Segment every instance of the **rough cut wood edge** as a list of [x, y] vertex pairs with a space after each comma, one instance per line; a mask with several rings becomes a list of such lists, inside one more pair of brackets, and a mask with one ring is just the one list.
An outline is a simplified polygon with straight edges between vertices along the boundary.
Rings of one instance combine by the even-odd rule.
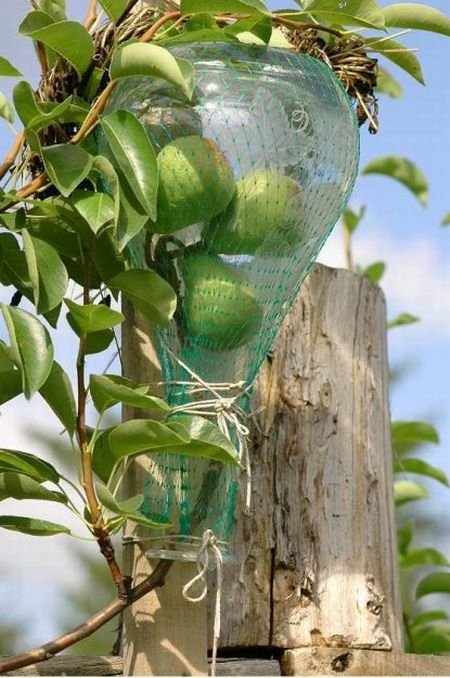
[[283, 648], [318, 646], [402, 650], [401, 613], [396, 555], [392, 487], [392, 461], [389, 420], [385, 301], [381, 290], [363, 277], [318, 265], [314, 266], [275, 343], [271, 358], [265, 361], [256, 385], [253, 410], [263, 409], [258, 421], [262, 433], [253, 429], [252, 460], [252, 516], [242, 516], [242, 498], [237, 508], [235, 531], [230, 544], [238, 565], [225, 568], [221, 647], [273, 646]]
[[450, 657], [393, 653], [384, 651], [362, 650], [350, 650], [343, 648], [304, 648], [285, 651], [281, 661], [282, 675], [293, 676], [329, 675], [374, 676], [450, 676]]
[[[3, 674], [7, 676], [114, 676], [123, 675], [123, 659], [119, 657], [92, 657], [86, 656], [72, 657], [62, 656], [9, 673]], [[281, 675], [279, 662], [276, 660], [264, 659], [218, 658], [217, 663], [217, 676], [276, 676]]]
[[[207, 631], [206, 602], [191, 603], [182, 598], [182, 587], [198, 572], [195, 563], [174, 563], [166, 578], [166, 585], [152, 592], [128, 608], [124, 614], [123, 654], [125, 675], [207, 675]], [[125, 322], [123, 326], [123, 353], [124, 375], [141, 383], [155, 383], [160, 381], [160, 369], [151, 338], [151, 329], [145, 319], [128, 304], [124, 304]], [[152, 564], [145, 555], [146, 545], [145, 540], [141, 544], [124, 546], [124, 571], [131, 574], [136, 585], [152, 572]], [[126, 496], [133, 496], [142, 492], [146, 473], [152, 460], [147, 456], [137, 458], [131, 465], [126, 480]], [[124, 408], [124, 419], [143, 417], [143, 411]], [[139, 527], [139, 533], [144, 539], [148, 532]], [[135, 527], [131, 524], [126, 525], [126, 535]]]

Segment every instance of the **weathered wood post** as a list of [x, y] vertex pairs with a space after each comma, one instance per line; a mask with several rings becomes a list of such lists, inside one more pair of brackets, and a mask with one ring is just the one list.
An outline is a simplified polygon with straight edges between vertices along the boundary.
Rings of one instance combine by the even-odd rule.
[[286, 674], [324, 673], [320, 656], [329, 657], [329, 648], [338, 648], [341, 655], [351, 649], [402, 651], [401, 612], [397, 577], [392, 488], [392, 465], [389, 420], [385, 302], [381, 290], [362, 278], [347, 272], [316, 265], [276, 340], [272, 356], [266, 360], [255, 388], [254, 409], [263, 408], [259, 417], [260, 432], [254, 429], [252, 452], [252, 516], [244, 516], [239, 507], [231, 547], [237, 558], [237, 567], [226, 569], [221, 647], [269, 646], [286, 649], [282, 665]]
[[[395, 559], [396, 555], [393, 514], [391, 456], [388, 397], [385, 306], [382, 292], [362, 277], [316, 265], [286, 321], [270, 357], [265, 362], [255, 390], [254, 409], [263, 408], [258, 416], [260, 432], [254, 429], [252, 451], [252, 516], [247, 517], [238, 506], [232, 546], [238, 565], [225, 568], [221, 647], [273, 646], [287, 650], [282, 664], [287, 673], [305, 673], [312, 657], [338, 647], [341, 654], [350, 649], [402, 650], [401, 616]], [[194, 674], [206, 671], [206, 648], [204, 644], [204, 610], [181, 599], [181, 585], [189, 578], [188, 565], [176, 565], [164, 588], [135, 605], [125, 623], [125, 673]], [[124, 334], [124, 359], [126, 375], [144, 381], [157, 381], [157, 365], [144, 324], [129, 311]], [[133, 571], [139, 578], [150, 568], [142, 548], [127, 551]], [[134, 467], [139, 480], [130, 491], [139, 491], [145, 469], [142, 461]]]

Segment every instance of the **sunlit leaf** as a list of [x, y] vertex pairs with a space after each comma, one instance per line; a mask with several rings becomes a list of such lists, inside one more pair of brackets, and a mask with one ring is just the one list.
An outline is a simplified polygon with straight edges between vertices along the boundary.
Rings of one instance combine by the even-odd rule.
[[449, 561], [446, 556], [436, 549], [430, 548], [424, 548], [420, 549], [412, 550], [400, 558], [400, 567], [407, 567], [428, 566], [432, 565], [441, 566], [450, 566]]
[[380, 261], [381, 262], [375, 262], [363, 270], [360, 275], [362, 275], [370, 280], [374, 284], [378, 284], [382, 277], [385, 271], [386, 265], [385, 263]]
[[66, 373], [58, 363], [54, 361], [49, 376], [44, 384], [39, 391], [42, 396], [46, 401], [66, 429], [70, 436], [74, 435], [76, 424], [76, 404], [70, 379]]
[[383, 94], [395, 99], [400, 98], [403, 94], [403, 87], [387, 70], [380, 66], [378, 66], [377, 83], [376, 88], [376, 92]]
[[66, 292], [68, 283], [68, 275], [65, 267], [55, 249], [45, 242], [37, 238], [30, 236], [27, 231], [23, 231], [24, 249], [28, 267], [30, 279], [32, 283], [36, 308], [39, 313], [45, 313], [57, 307], [61, 302]]
[[41, 10], [45, 12], [55, 20], [53, 21], [64, 21], [67, 19], [66, 12], [66, 5], [65, 0], [40, 0], [39, 4]]
[[104, 305], [98, 305], [92, 304], [80, 305], [69, 299], [64, 300], [69, 310], [71, 315], [77, 325], [82, 332], [87, 334], [109, 329], [114, 326], [123, 322], [124, 316], [119, 312], [109, 308]]
[[401, 28], [430, 31], [448, 36], [450, 36], [450, 18], [435, 8], [427, 5], [415, 3], [398, 3], [383, 8], [386, 26]]
[[87, 177], [91, 170], [93, 162], [93, 157], [79, 146], [68, 144], [59, 144], [52, 146], [48, 146], [42, 149], [42, 157], [46, 171], [50, 179], [59, 190], [63, 196], [68, 197], [81, 182]]
[[130, 4], [130, 0], [100, 0], [101, 5], [105, 11], [109, 16], [113, 22], [117, 22], [122, 16], [127, 8]]
[[411, 629], [416, 630], [420, 627], [436, 621], [448, 620], [448, 614], [443, 610], [439, 609], [440, 610], [432, 610], [418, 614], [410, 623]]
[[58, 483], [60, 479], [60, 475], [52, 465], [36, 456], [31, 454], [16, 450], [8, 449], [0, 449], [0, 466], [1, 470], [15, 471], [33, 478], [39, 482], [49, 481], [54, 483]]
[[192, 64], [184, 59], [176, 59], [169, 51], [158, 45], [136, 42], [129, 42], [117, 49], [113, 56], [110, 69], [111, 80], [115, 80], [137, 76], [146, 76], [162, 78], [179, 87], [187, 97], [191, 99], [194, 83], [194, 73]]
[[102, 192], [96, 192], [85, 190], [75, 190], [71, 196], [71, 202], [82, 217], [89, 225], [92, 231], [97, 234], [103, 226], [113, 223], [115, 216], [115, 206], [113, 198], [107, 194]]
[[111, 152], [111, 160], [114, 165], [118, 166], [140, 204], [151, 219], [156, 221], [156, 210], [158, 186], [158, 173], [156, 155], [149, 138], [139, 120], [131, 113], [127, 111], [116, 111], [103, 118], [101, 123], [103, 131]]
[[391, 39], [375, 37], [377, 38], [366, 38], [365, 43], [370, 50], [380, 53], [410, 75], [420, 83], [424, 85], [424, 80], [420, 62], [413, 52], [409, 48], [395, 40]]
[[9, 122], [9, 123], [13, 123], [14, 119], [14, 112], [13, 108], [5, 96], [1, 91], [0, 93], [0, 117]]
[[392, 440], [395, 449], [400, 452], [409, 445], [414, 445], [428, 443], [439, 444], [439, 435], [435, 427], [426, 422], [416, 421], [403, 421], [399, 420], [392, 422], [391, 426]]
[[298, 20], [308, 21], [308, 15], [312, 16], [319, 22], [324, 20], [330, 23], [345, 26], [360, 26], [383, 29], [385, 25], [385, 20], [382, 10], [374, 0], [346, 0], [340, 4], [337, 0], [306, 0], [302, 4], [305, 11], [296, 14], [295, 18]]
[[345, 227], [349, 233], [353, 233], [363, 219], [365, 215], [366, 211], [366, 207], [362, 206], [358, 212], [353, 211], [350, 207], [345, 208], [342, 218]]
[[399, 506], [411, 501], [422, 499], [428, 497], [428, 490], [421, 484], [410, 481], [402, 480], [398, 480], [394, 482], [394, 497], [396, 505]]
[[170, 411], [169, 405], [162, 399], [148, 393], [150, 389], [148, 385], [139, 385], [127, 378], [116, 375], [106, 375], [91, 375], [90, 380], [90, 391], [95, 407], [100, 413], [120, 402], [131, 407], [147, 409], [156, 409], [162, 411]]
[[407, 313], [401, 313], [392, 320], [388, 322], [387, 328], [390, 329], [401, 326], [415, 323], [420, 321], [420, 318], [411, 314]]
[[46, 381], [50, 373], [53, 362], [53, 347], [47, 330], [35, 316], [19, 308], [1, 304], [1, 308], [8, 330], [15, 358], [15, 362], [21, 373], [22, 381], [22, 389], [26, 397], [30, 398]]
[[21, 77], [21, 72], [14, 67], [6, 58], [0, 56], [0, 77]]
[[[80, 76], [82, 75], [90, 65], [94, 51], [94, 47], [92, 38], [87, 30], [81, 23], [74, 21], [61, 21], [37, 28], [32, 22], [29, 14], [19, 27], [19, 34], [27, 36], [51, 49], [61, 56], [74, 66]], [[32, 12], [31, 15], [44, 14], [44, 12]]]
[[215, 14], [226, 13], [251, 14], [256, 13], [265, 14], [269, 14], [269, 11], [262, 0], [181, 0], [180, 5], [181, 14], [190, 14], [207, 12]]

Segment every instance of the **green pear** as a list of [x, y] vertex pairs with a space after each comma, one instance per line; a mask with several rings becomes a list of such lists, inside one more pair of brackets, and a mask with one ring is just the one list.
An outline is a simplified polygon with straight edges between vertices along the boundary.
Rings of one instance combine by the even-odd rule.
[[247, 343], [259, 329], [262, 321], [262, 309], [244, 275], [234, 270], [218, 257], [204, 252], [184, 255], [181, 265], [185, 287], [184, 306], [186, 329], [191, 340], [196, 344], [211, 351], [221, 351], [232, 350]]
[[179, 138], [168, 144], [162, 149], [157, 158], [159, 174], [159, 181], [156, 222], [150, 222], [149, 229], [155, 233], [168, 234], [201, 221], [208, 221], [221, 212], [232, 199], [235, 189], [235, 184], [231, 166], [214, 141], [208, 138], [193, 135]]
[[267, 245], [267, 249], [272, 253], [284, 253], [294, 250], [301, 240], [303, 216], [303, 190], [299, 183], [276, 169], [260, 169], [236, 182], [236, 191], [233, 199], [221, 214], [215, 217], [207, 226], [204, 233], [204, 239], [210, 252], [226, 254], [254, 254], [261, 245]]

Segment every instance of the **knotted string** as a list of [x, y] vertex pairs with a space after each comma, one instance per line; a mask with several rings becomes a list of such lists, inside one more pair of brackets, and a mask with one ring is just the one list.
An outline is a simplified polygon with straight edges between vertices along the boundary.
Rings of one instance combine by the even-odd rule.
[[[251, 502], [251, 467], [248, 443], [249, 429], [243, 422], [253, 417], [255, 413], [248, 414], [239, 404], [240, 399], [251, 390], [252, 384], [247, 385], [245, 381], [241, 381], [234, 383], [209, 383], [205, 381], [167, 347], [164, 348], [172, 358], [190, 375], [194, 383], [182, 381], [161, 382], [165, 385], [171, 384], [185, 387], [186, 394], [191, 395], [195, 393], [209, 393], [213, 398], [189, 402], [172, 408], [172, 414], [181, 413], [195, 414], [215, 418], [218, 426], [224, 435], [233, 443], [230, 428], [235, 431], [238, 445], [238, 459], [245, 468], [246, 474], [246, 494], [245, 511], [249, 514]], [[223, 392], [234, 392], [234, 395], [224, 396]]]
[[[198, 574], [193, 577], [182, 589], [182, 594], [185, 599], [193, 603], [199, 602], [205, 599], [208, 591], [206, 576], [209, 566], [210, 555], [214, 557], [217, 574], [217, 582], [214, 617], [211, 675], [216, 677], [216, 666], [218, 642], [220, 637], [221, 627], [221, 599], [223, 579], [223, 558], [216, 537], [211, 529], [206, 529], [203, 535], [202, 543], [197, 556], [197, 564]], [[198, 581], [203, 582], [203, 588], [201, 592], [198, 596], [192, 596], [189, 592]]]

